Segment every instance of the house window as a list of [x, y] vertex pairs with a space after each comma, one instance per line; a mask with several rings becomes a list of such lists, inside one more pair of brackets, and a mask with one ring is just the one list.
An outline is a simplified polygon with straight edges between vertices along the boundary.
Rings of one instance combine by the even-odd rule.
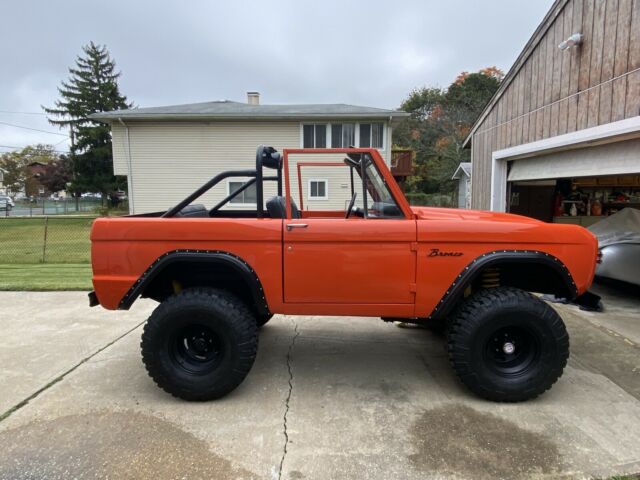
[[331, 124], [331, 148], [347, 148], [355, 145], [355, 124]]
[[303, 126], [303, 148], [325, 148], [326, 146], [327, 124], [307, 124]]
[[384, 144], [383, 140], [384, 132], [383, 123], [360, 123], [360, 147], [365, 148], [369, 147], [382, 149]]
[[[256, 197], [256, 191], [255, 184], [253, 184], [238, 195], [229, 201], [230, 204], [235, 205], [246, 205], [255, 206], [257, 202]], [[228, 181], [228, 194], [235, 192], [248, 182], [245, 181]]]
[[308, 200], [328, 200], [328, 180], [310, 179], [308, 185]]

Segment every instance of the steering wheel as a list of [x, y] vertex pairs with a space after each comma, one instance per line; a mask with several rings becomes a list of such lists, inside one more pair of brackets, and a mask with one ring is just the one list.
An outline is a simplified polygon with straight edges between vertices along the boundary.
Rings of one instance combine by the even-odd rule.
[[345, 219], [348, 219], [350, 216], [357, 197], [357, 192], [354, 192], [351, 199], [349, 204], [345, 215]]

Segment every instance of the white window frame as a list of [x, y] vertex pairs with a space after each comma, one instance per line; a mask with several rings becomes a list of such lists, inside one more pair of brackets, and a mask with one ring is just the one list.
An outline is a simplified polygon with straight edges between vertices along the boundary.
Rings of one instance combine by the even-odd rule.
[[[318, 148], [323, 149], [330, 148], [331, 143], [330, 142], [331, 129], [330, 125], [332, 125], [328, 122], [316, 121], [318, 122], [304, 122], [300, 124], [300, 148]], [[314, 147], [304, 147], [304, 126], [308, 126], [313, 125], [313, 126], [322, 125], [323, 123], [325, 126], [325, 147], [315, 147], [316, 140], [315, 135], [315, 128], [314, 131]]]
[[[348, 145], [340, 147], [332, 147], [333, 141], [333, 125], [339, 125], [343, 126], [343, 129], [341, 130], [342, 136], [344, 135], [344, 125], [353, 125], [354, 131], [354, 138], [353, 145], [354, 147], [358, 145], [358, 138], [356, 134], [356, 130], [360, 127], [359, 126], [358, 122], [351, 122], [347, 121], [343, 122], [335, 122], [329, 123], [328, 130], [329, 135], [328, 138], [328, 142], [329, 148], [348, 148]], [[343, 139], [341, 138], [341, 144]]]
[[[387, 129], [384, 121], [376, 121], [373, 120], [369, 121], [358, 122], [357, 131], [357, 136], [358, 144], [359, 148], [375, 148], [378, 150], [382, 151], [386, 149], [386, 135]], [[382, 147], [371, 147], [369, 146], [365, 147], [361, 145], [360, 140], [360, 128], [361, 124], [367, 124], [372, 126], [374, 124], [382, 124], [382, 136], [381, 134], [382, 142]], [[370, 134], [370, 138], [372, 138], [372, 133], [373, 129], [371, 128]]]
[[[230, 185], [232, 183], [247, 183], [251, 178], [244, 179], [240, 178], [232, 178], [227, 180], [227, 196], [231, 194], [231, 190]], [[227, 204], [228, 206], [241, 207], [246, 207], [251, 208], [249, 207], [257, 208], [257, 203], [234, 202], [232, 198]]]
[[[329, 201], [329, 180], [325, 178], [309, 178], [307, 184], [307, 201]], [[325, 196], [311, 196], [311, 185], [313, 181], [319, 183], [321, 182], [325, 184]]]
[[[382, 147], [373, 147], [382, 152], [386, 151], [388, 142], [387, 136], [389, 131], [388, 126], [385, 121], [379, 121], [375, 120], [367, 121], [350, 121], [346, 120], [344, 121], [324, 122], [326, 126], [326, 146], [323, 148], [332, 148], [332, 126], [338, 124], [354, 124], [354, 148], [360, 148], [360, 124], [382, 124]], [[322, 122], [300, 122], [299, 142], [300, 148], [304, 148], [304, 125], [316, 125], [324, 123]], [[361, 147], [364, 148], [371, 148], [369, 147]]]

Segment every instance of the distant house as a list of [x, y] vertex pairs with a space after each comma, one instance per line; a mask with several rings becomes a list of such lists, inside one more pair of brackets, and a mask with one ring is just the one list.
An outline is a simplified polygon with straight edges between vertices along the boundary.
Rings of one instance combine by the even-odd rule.
[[40, 181], [41, 176], [45, 174], [46, 170], [46, 164], [36, 161], [28, 164], [27, 167], [29, 173], [29, 177], [25, 185], [25, 194], [29, 197], [41, 197], [49, 194], [48, 190]]
[[5, 193], [4, 186], [3, 181], [4, 183], [4, 175], [6, 172], [7, 171], [1, 168], [0, 169], [0, 193]]
[[457, 188], [458, 194], [458, 202], [457, 204], [458, 208], [463, 208], [467, 209], [471, 208], [471, 186], [472, 166], [471, 162], [461, 162], [451, 179], [458, 180], [458, 184]]
[[[220, 101], [163, 107], [143, 108], [94, 114], [91, 118], [111, 124], [113, 139], [114, 174], [128, 177], [130, 213], [141, 213], [162, 210], [174, 205], [214, 175], [224, 170], [254, 168], [256, 147], [260, 144], [270, 145], [281, 151], [286, 148], [312, 148], [373, 147], [378, 149], [387, 162], [391, 162], [392, 130], [394, 121], [409, 115], [400, 111], [340, 104], [260, 105], [258, 92], [248, 92], [248, 102]], [[294, 194], [302, 190], [305, 209], [344, 208], [349, 199], [349, 188], [338, 168], [308, 168], [304, 171], [308, 180], [291, 186]], [[243, 184], [242, 179], [232, 178], [203, 197], [203, 202], [210, 207]], [[255, 208], [255, 193], [250, 187], [234, 201], [233, 208]], [[324, 154], [316, 156], [313, 160], [339, 160]]]

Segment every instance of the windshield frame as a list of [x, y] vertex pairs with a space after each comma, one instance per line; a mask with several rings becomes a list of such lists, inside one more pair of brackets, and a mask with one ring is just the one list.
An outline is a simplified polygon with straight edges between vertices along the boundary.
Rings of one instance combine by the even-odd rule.
[[[292, 186], [289, 165], [289, 155], [307, 154], [311, 155], [334, 154], [344, 154], [351, 158], [361, 158], [366, 155], [382, 181], [389, 194], [394, 201], [396, 206], [400, 210], [400, 215], [386, 217], [388, 219], [413, 219], [415, 216], [401, 190], [392, 175], [380, 153], [377, 149], [371, 148], [316, 148], [312, 149], [295, 148], [293, 149], [283, 149], [283, 166], [285, 181], [286, 219], [292, 220], [291, 193]], [[358, 171], [359, 175], [362, 175], [362, 171]], [[366, 203], [366, 194], [363, 200]], [[357, 167], [356, 170], [362, 170]], [[377, 217], [384, 219], [385, 217]]]

